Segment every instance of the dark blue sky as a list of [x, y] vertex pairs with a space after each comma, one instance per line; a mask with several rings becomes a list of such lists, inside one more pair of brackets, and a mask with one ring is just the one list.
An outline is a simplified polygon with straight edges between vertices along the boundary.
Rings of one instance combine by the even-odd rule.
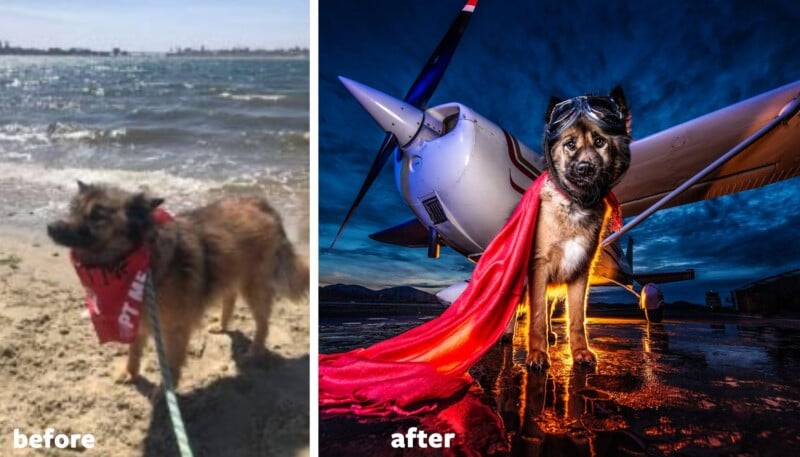
[[[480, 2], [466, 34], [430, 106], [452, 101], [464, 102], [538, 150], [543, 127], [542, 119], [549, 95], [569, 96], [589, 92], [606, 92], [619, 82], [624, 88], [633, 113], [634, 137], [641, 138], [711, 111], [800, 79], [800, 33], [800, 3], [793, 1], [771, 2], [690, 1], [680, 2], [642, 1], [484, 1]], [[401, 98], [463, 3], [459, 0], [384, 2], [352, 0], [320, 3], [320, 129], [319, 184], [320, 284], [355, 283], [373, 287], [408, 285], [434, 290], [469, 277], [473, 265], [446, 248], [438, 260], [427, 259], [423, 250], [397, 248], [370, 240], [367, 235], [413, 217], [396, 190], [392, 171], [387, 166], [358, 210], [333, 253], [326, 250], [357, 191], [384, 135], [335, 78], [341, 74]], [[635, 261], [636, 270], [697, 269], [697, 280], [663, 286], [668, 301], [686, 299], [702, 303], [705, 289], [719, 289], [725, 297], [730, 290], [762, 277], [800, 267], [800, 243], [796, 242], [800, 220], [800, 180], [794, 179], [756, 190], [658, 212], [631, 233], [636, 240]]]

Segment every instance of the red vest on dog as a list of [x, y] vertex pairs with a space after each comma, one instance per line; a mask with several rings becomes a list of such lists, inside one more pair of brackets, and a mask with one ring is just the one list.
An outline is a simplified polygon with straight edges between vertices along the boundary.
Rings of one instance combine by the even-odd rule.
[[[150, 272], [150, 251], [147, 243], [143, 243], [115, 265], [93, 266], [82, 265], [76, 257], [75, 252], [71, 250], [71, 260], [80, 280], [86, 291], [85, 303], [100, 343], [105, 343], [111, 341], [129, 344], [135, 341], [139, 327], [144, 299], [146, 281]], [[172, 220], [172, 216], [165, 210], [157, 209], [153, 213], [153, 219], [159, 225]]]

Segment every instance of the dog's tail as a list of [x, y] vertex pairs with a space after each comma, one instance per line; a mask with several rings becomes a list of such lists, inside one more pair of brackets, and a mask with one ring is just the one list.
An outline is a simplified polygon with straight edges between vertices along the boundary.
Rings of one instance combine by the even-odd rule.
[[279, 294], [291, 300], [295, 301], [300, 300], [308, 296], [309, 288], [309, 268], [307, 259], [296, 254], [292, 245], [288, 239], [284, 238], [283, 242], [276, 253], [276, 267], [275, 271], [274, 282]]

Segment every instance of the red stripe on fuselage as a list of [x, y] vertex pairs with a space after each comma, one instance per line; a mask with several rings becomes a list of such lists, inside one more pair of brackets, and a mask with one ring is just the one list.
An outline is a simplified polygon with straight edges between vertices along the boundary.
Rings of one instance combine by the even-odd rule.
[[537, 178], [538, 174], [533, 166], [523, 157], [522, 157], [519, 145], [516, 140], [507, 131], [503, 130], [507, 144], [507, 149], [509, 158], [514, 166], [527, 177], [533, 181]]
[[515, 183], [511, 174], [510, 169], [509, 172], [509, 181], [512, 188], [516, 191], [521, 194], [524, 194], [525, 190], [525, 189]]

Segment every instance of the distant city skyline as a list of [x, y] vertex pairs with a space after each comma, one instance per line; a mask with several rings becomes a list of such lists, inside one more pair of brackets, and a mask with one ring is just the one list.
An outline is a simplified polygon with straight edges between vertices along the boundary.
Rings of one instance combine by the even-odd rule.
[[[219, 54], [242, 53], [246, 54], [251, 53], [308, 53], [310, 48], [302, 46], [282, 47], [267, 48], [263, 47], [237, 46], [226, 48], [217, 48], [201, 45], [200, 47], [180, 46], [171, 47], [167, 50], [155, 51], [133, 51], [134, 54], [185, 54], [189, 55], [198, 54]], [[13, 51], [22, 51], [23, 55], [27, 51], [34, 51], [34, 54], [38, 55], [40, 51], [68, 52], [95, 53], [99, 54], [103, 53], [116, 55], [120, 53], [128, 55], [129, 51], [123, 48], [117, 47], [106, 49], [86, 47], [64, 46], [34, 47], [11, 43], [7, 40], [0, 40], [0, 54], [6, 53], [10, 50], [12, 55], [17, 53]]]
[[191, 1], [181, 0], [166, 2], [121, 0], [113, 3], [91, 1], [41, 0], [28, 1], [10, 0], [0, 5], [0, 42], [20, 47], [45, 49], [53, 47], [66, 48], [84, 48], [103, 51], [119, 48], [132, 52], [166, 52], [176, 48], [213, 49], [249, 48], [254, 49], [309, 48], [309, 2], [287, 2], [276, 0], [251, 0], [216, 3], [205, 0]]

